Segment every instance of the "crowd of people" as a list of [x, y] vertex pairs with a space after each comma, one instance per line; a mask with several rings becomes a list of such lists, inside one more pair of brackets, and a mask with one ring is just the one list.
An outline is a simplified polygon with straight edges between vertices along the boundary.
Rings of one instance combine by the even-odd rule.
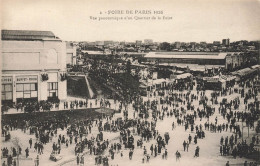
[[[172, 85], [167, 85], [163, 87], [150, 89], [148, 100], [138, 94], [131, 94], [128, 99], [114, 101], [119, 104], [118, 110], [122, 111], [123, 115], [121, 119], [114, 116], [116, 114], [105, 115], [95, 119], [91, 117], [79, 119], [73, 119], [66, 115], [58, 117], [51, 117], [42, 121], [35, 119], [2, 121], [2, 136], [9, 136], [11, 131], [19, 129], [32, 137], [24, 147], [18, 146], [10, 148], [6, 147], [2, 148], [2, 158], [7, 158], [7, 165], [15, 165], [16, 160], [14, 158], [19, 154], [29, 157], [31, 152], [41, 156], [46, 146], [52, 146], [52, 150], [51, 154], [58, 155], [70, 147], [73, 147], [77, 165], [84, 165], [86, 156], [90, 155], [94, 157], [96, 165], [102, 164], [108, 166], [110, 161], [124, 156], [123, 151], [127, 151], [129, 155], [129, 160], [134, 160], [136, 149], [143, 151], [140, 163], [149, 163], [152, 159], [161, 157], [163, 160], [167, 160], [170, 156], [175, 155], [177, 163], [185, 153], [190, 153], [189, 148], [194, 147], [194, 158], [200, 157], [200, 151], [203, 151], [202, 147], [198, 146], [198, 142], [207, 137], [206, 132], [211, 132], [215, 134], [232, 133], [231, 137], [222, 137], [220, 140], [220, 156], [246, 157], [259, 156], [259, 150], [256, 146], [259, 142], [258, 136], [253, 136], [251, 140], [243, 140], [243, 134], [242, 132], [243, 124], [250, 128], [254, 128], [254, 124], [258, 119], [259, 102], [256, 98], [258, 91], [253, 85], [254, 81], [259, 77], [252, 78], [240, 83], [238, 87], [232, 87], [207, 95], [205, 91], [195, 91], [196, 82], [194, 78], [187, 82], [183, 82], [184, 86]], [[186, 139], [182, 142], [183, 150], [178, 148], [175, 154], [169, 154], [168, 149], [170, 148], [169, 144], [175, 141], [170, 136], [169, 132], [173, 132], [176, 128], [182, 126], [187, 135]], [[103, 99], [97, 99], [88, 106], [89, 101], [73, 101], [69, 103], [64, 102], [64, 108], [74, 109], [80, 107], [87, 107], [91, 108], [92, 104], [99, 105], [103, 107], [111, 107], [111, 103], [107, 100]], [[157, 128], [158, 122], [164, 121], [166, 118], [172, 121], [171, 131], [162, 134]], [[104, 134], [117, 133], [119, 136], [115, 139], [105, 139]], [[117, 70], [105, 65], [100, 67], [101, 71], [96, 74], [107, 73], [103, 70]], [[230, 94], [236, 94], [240, 98], [224, 98]], [[241, 105], [245, 105], [244, 111], [241, 111]], [[224, 119], [225, 123], [220, 122], [220, 117]], [[129, 116], [131, 112], [134, 116]], [[213, 117], [213, 122], [209, 119]], [[220, 115], [215, 117], [216, 113]]]

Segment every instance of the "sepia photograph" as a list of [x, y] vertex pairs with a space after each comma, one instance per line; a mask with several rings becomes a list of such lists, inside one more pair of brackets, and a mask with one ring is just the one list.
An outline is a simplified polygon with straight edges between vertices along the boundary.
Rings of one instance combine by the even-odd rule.
[[1, 166], [206, 166], [260, 166], [260, 160], [260, 0], [73, 0], [1, 0], [0, 4], [1, 48], [1, 143]]

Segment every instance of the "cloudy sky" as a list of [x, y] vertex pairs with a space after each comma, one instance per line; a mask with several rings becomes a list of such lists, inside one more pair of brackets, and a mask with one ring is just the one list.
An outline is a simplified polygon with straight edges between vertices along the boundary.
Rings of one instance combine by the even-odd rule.
[[[2, 29], [25, 30], [45, 30], [52, 31], [63, 40], [84, 41], [112, 40], [121, 41], [131, 41], [147, 39], [152, 39], [159, 42], [166, 41], [170, 42], [179, 41], [187, 42], [196, 41], [194, 42], [204, 41], [211, 42], [215, 40], [221, 40], [224, 38], [230, 38], [231, 41], [244, 40], [260, 40], [260, 0], [54, 0], [2, 0]], [[163, 15], [173, 18], [170, 20], [157, 20], [149, 21], [145, 20], [123, 21], [95, 21], [90, 19], [90, 16], [117, 17], [126, 16], [128, 15], [107, 15], [104, 12], [109, 10], [148, 10], [152, 11], [157, 10], [163, 11]], [[150, 15], [140, 15], [133, 15], [140, 17], [147, 16], [154, 16], [154, 14]], [[99, 12], [103, 12], [102, 16]]]

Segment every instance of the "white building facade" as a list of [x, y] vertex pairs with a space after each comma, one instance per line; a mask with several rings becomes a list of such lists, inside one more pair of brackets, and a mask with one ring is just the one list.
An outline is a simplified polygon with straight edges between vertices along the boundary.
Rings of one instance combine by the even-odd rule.
[[15, 102], [15, 103], [26, 100], [32, 100], [37, 101], [46, 100], [52, 98], [58, 98], [64, 101], [67, 97], [66, 64], [66, 43], [61, 40], [51, 32], [47, 31], [26, 31], [6, 30], [2, 30], [2, 69], [1, 84], [2, 94], [1, 98], [2, 102]]
[[70, 42], [66, 42], [66, 64], [72, 65], [72, 66], [76, 65], [77, 60], [76, 53], [76, 48], [75, 44]]

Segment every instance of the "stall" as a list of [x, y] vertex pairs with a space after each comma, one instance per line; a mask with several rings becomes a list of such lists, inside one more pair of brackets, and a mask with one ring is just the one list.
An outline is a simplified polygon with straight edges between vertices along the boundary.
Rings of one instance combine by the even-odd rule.
[[203, 77], [203, 82], [205, 90], [223, 90], [221, 89], [226, 88], [226, 80], [222, 78], [219, 76], [216, 76], [212, 77]]
[[236, 76], [236, 81], [245, 80], [251, 77], [256, 74], [257, 74], [257, 68], [251, 68], [253, 69], [249, 68], [246, 68], [233, 72], [232, 73], [233, 76]]

